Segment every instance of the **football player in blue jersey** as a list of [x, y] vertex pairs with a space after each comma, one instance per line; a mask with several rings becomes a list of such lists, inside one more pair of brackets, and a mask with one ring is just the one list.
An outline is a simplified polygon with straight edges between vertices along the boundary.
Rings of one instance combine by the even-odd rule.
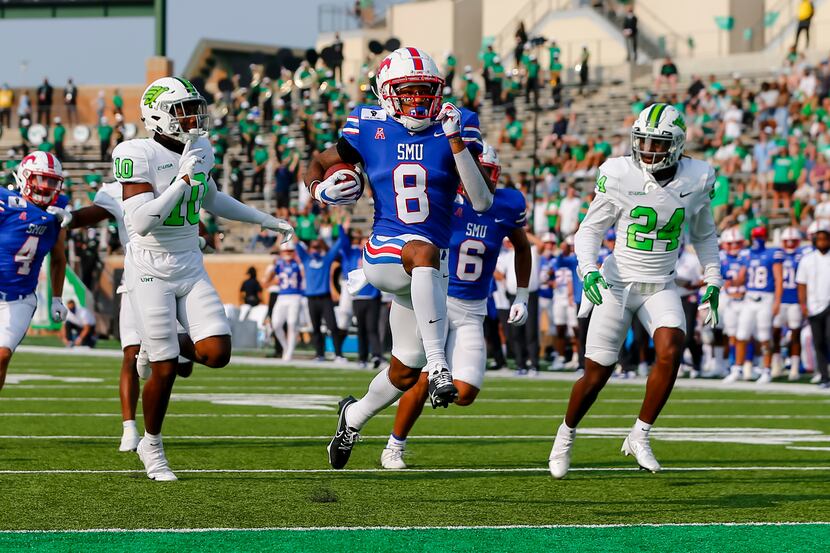
[[748, 341], [754, 338], [760, 346], [763, 357], [761, 382], [769, 381], [772, 352], [770, 342], [772, 335], [773, 320], [780, 310], [783, 284], [782, 263], [784, 258], [782, 250], [766, 247], [767, 229], [761, 226], [751, 230], [752, 246], [741, 256], [742, 266], [737, 281], [746, 285], [746, 293], [738, 323], [736, 334], [736, 361], [732, 371], [725, 381], [735, 381], [742, 375], [744, 380], [753, 380], [753, 361], [746, 358]]
[[303, 266], [296, 260], [294, 243], [290, 241], [280, 245], [280, 256], [274, 267], [274, 278], [279, 288], [279, 294], [273, 309], [271, 319], [273, 331], [282, 349], [282, 360], [287, 361], [292, 359], [297, 340], [300, 314], [304, 289], [304, 283]]
[[720, 238], [720, 252], [721, 272], [724, 283], [723, 293], [719, 307], [722, 314], [717, 326], [713, 330], [713, 344], [711, 361], [703, 375], [707, 378], [722, 378], [730, 375], [727, 352], [735, 347], [735, 339], [740, 313], [746, 290], [745, 286], [738, 281], [742, 265], [741, 254], [745, 241], [738, 227], [732, 227], [723, 231]]
[[[564, 368], [575, 369], [579, 367], [578, 343], [577, 338], [579, 334], [577, 316], [577, 298], [581, 298], [581, 281], [578, 277], [576, 272], [578, 264], [577, 259], [573, 252], [573, 236], [569, 236], [560, 243], [560, 251], [551, 261], [548, 271], [552, 275], [554, 286], [553, 311], [553, 323], [556, 329], [556, 344], [557, 356], [552, 365], [552, 370], [560, 370]], [[565, 363], [565, 353], [569, 327], [572, 332], [572, 359]]]
[[[445, 346], [455, 386], [459, 391], [455, 404], [463, 407], [472, 404], [482, 387], [486, 365], [486, 348], [484, 336], [484, 318], [487, 312], [487, 301], [503, 239], [507, 236], [515, 249], [514, 265], [517, 277], [517, 296], [527, 297], [532, 262], [530, 245], [524, 229], [526, 221], [526, 205], [524, 195], [514, 188], [496, 189], [493, 206], [484, 213], [476, 212], [467, 198], [459, 194], [455, 205], [449, 251], [448, 328]], [[381, 455], [381, 465], [388, 469], [405, 469], [406, 465], [403, 458], [407, 437], [421, 413], [428, 394], [427, 372], [425, 367], [417, 384], [406, 392], [399, 401], [393, 431]], [[485, 144], [480, 160], [482, 166], [492, 171], [490, 177], [492, 182], [497, 182], [500, 169], [495, 151]], [[513, 303], [508, 321], [511, 325], [524, 325], [528, 316], [525, 300]]]
[[16, 348], [25, 335], [37, 307], [36, 289], [43, 260], [50, 253], [49, 271], [52, 293], [49, 315], [56, 323], [66, 320], [67, 310], [61, 299], [66, 267], [65, 245], [66, 235], [59, 212], [64, 212], [68, 199], [60, 195], [63, 179], [61, 163], [52, 153], [37, 151], [25, 156], [14, 173], [19, 192], [0, 187], [0, 390], [4, 383], [9, 363]]
[[770, 377], [774, 379], [783, 375], [784, 365], [781, 355], [781, 347], [782, 331], [785, 326], [790, 332], [790, 370], [788, 380], [797, 381], [799, 377], [801, 346], [800, 339], [803, 320], [797, 292], [796, 274], [799, 263], [804, 254], [803, 250], [800, 246], [802, 236], [800, 230], [796, 227], [788, 227], [783, 230], [781, 236], [781, 243], [783, 252], [782, 273], [782, 285], [781, 308], [773, 323], [773, 353]]
[[377, 289], [396, 295], [389, 317], [393, 336], [392, 362], [373, 379], [366, 394], [359, 401], [349, 396], [340, 402], [337, 432], [328, 447], [330, 464], [335, 468], [344, 468], [361, 428], [372, 416], [391, 404], [418, 382], [422, 368], [427, 366], [429, 394], [433, 407], [445, 407], [457, 397], [444, 349], [447, 324], [448, 251], [455, 198], [459, 180], [474, 211], [485, 212], [493, 205], [493, 185], [477, 162], [482, 146], [477, 114], [442, 102], [443, 78], [433, 59], [420, 49], [410, 47], [396, 50], [379, 63], [376, 80], [380, 106], [357, 106], [351, 113], [336, 145], [316, 156], [310, 164], [307, 184], [312, 197], [324, 204], [347, 205], [355, 202], [363, 189], [341, 169], [324, 179], [327, 169], [341, 162], [361, 166], [371, 184], [375, 213], [372, 234], [364, 250], [364, 263], [361, 273]]

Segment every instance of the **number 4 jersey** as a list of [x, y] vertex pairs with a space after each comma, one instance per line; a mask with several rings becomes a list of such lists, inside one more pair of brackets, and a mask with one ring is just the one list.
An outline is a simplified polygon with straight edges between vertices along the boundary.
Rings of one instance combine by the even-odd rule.
[[[393, 119], [379, 106], [357, 106], [350, 114], [341, 135], [360, 155], [372, 188], [374, 203], [374, 214], [373, 232], [378, 235], [392, 237], [404, 234], [415, 234], [428, 239], [440, 248], [448, 248], [451, 234], [451, 220], [458, 181], [455, 162], [450, 145], [439, 122], [420, 132], [412, 133]], [[475, 159], [482, 152], [482, 145], [478, 116], [469, 110], [461, 109], [461, 137]]]
[[526, 222], [526, 203], [523, 194], [515, 189], [506, 188], [496, 190], [492, 207], [484, 213], [477, 213], [463, 196], [459, 195], [454, 207], [449, 257], [449, 267], [450, 275], [448, 293], [450, 297], [467, 300], [480, 300], [488, 297], [498, 256], [502, 246], [503, 239], [516, 229], [524, 226]]
[[579, 268], [583, 275], [596, 268], [598, 249], [608, 227], [616, 224], [617, 239], [613, 253], [603, 264], [603, 273], [607, 279], [620, 282], [663, 283], [674, 280], [674, 272], [685, 227], [689, 229], [689, 239], [694, 247], [707, 276], [711, 275], [712, 281], [720, 279], [720, 266], [716, 230], [709, 205], [715, 178], [714, 171], [708, 163], [684, 157], [679, 161], [674, 179], [662, 186], [654, 182], [630, 156], [609, 159], [600, 168], [596, 188], [596, 195], [576, 236], [575, 250], [579, 259]]
[[[132, 229], [128, 217], [125, 221], [131, 244], [145, 250], [161, 252], [199, 251], [198, 234], [199, 212], [209, 187], [216, 187], [209, 175], [214, 163], [214, 157], [211, 144], [206, 138], [201, 138], [192, 145], [193, 150], [200, 149], [202, 159], [196, 166], [193, 177], [199, 184], [192, 187], [183, 194], [181, 199], [161, 225], [157, 227], [145, 236], [141, 236]], [[177, 177], [180, 154], [170, 150], [152, 139], [134, 139], [119, 144], [113, 151], [113, 174], [122, 185], [133, 183], [150, 183], [153, 187], [154, 194], [157, 198]]]
[[[55, 217], [19, 195], [16, 191], [0, 188], [0, 299], [10, 301], [29, 295], [36, 289], [42, 263], [45, 257], [55, 245], [60, 233], [60, 223]], [[69, 200], [64, 196], [59, 196], [56, 205], [65, 208]]]

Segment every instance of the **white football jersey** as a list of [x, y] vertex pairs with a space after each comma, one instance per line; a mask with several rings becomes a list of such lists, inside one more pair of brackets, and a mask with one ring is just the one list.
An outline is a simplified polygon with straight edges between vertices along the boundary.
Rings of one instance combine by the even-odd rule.
[[575, 249], [582, 275], [597, 268], [597, 256], [605, 231], [615, 224], [617, 238], [614, 251], [603, 264], [603, 274], [607, 280], [618, 282], [664, 283], [674, 280], [677, 260], [688, 227], [688, 238], [695, 248], [702, 266], [709, 268], [707, 275], [719, 274], [719, 264], [716, 228], [711, 214], [710, 201], [714, 188], [715, 172], [707, 162], [683, 157], [679, 162], [674, 179], [662, 187], [629, 156], [608, 159], [599, 169], [595, 198], [575, 238]]
[[129, 235], [125, 226], [124, 219], [124, 214], [122, 202], [122, 185], [118, 182], [103, 183], [93, 199], [93, 204], [106, 210], [114, 217], [120, 242], [125, 249], [129, 240]]
[[[192, 149], [201, 149], [202, 159], [196, 166], [193, 179], [201, 184], [184, 191], [181, 200], [161, 224], [145, 236], [141, 236], [132, 229], [128, 217], [125, 221], [130, 243], [146, 250], [166, 252], [179, 252], [199, 249], [198, 235], [199, 215], [204, 198], [215, 184], [209, 176], [215, 162], [211, 143], [205, 138], [201, 138], [193, 144]], [[141, 183], [148, 183], [152, 185], [156, 198], [169, 187], [177, 176], [180, 154], [169, 150], [152, 139], [134, 139], [119, 144], [113, 151], [113, 173], [120, 184]]]

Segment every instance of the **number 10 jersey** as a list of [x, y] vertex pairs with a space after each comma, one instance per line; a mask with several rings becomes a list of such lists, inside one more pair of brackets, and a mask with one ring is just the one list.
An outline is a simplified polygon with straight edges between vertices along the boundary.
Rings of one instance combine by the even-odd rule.
[[708, 163], [684, 157], [679, 161], [674, 179], [662, 186], [654, 182], [630, 156], [609, 159], [600, 167], [594, 199], [576, 237], [575, 246], [582, 274], [595, 270], [600, 239], [595, 240], [596, 235], [603, 236], [608, 228], [615, 224], [617, 238], [613, 254], [603, 263], [603, 273], [607, 279], [619, 282], [663, 283], [675, 280], [674, 270], [688, 227], [688, 239], [695, 248], [702, 266], [713, 265], [720, 269], [716, 230], [710, 208], [710, 201], [714, 185], [714, 171]]
[[[452, 232], [452, 213], [459, 179], [452, 150], [439, 122], [415, 134], [391, 118], [380, 107], [363, 105], [355, 108], [349, 115], [341, 135], [361, 156], [372, 190], [374, 201], [373, 234], [392, 237], [404, 234], [415, 234], [424, 237], [440, 248], [448, 248]], [[475, 159], [483, 151], [478, 116], [469, 110], [461, 109], [461, 137]]]

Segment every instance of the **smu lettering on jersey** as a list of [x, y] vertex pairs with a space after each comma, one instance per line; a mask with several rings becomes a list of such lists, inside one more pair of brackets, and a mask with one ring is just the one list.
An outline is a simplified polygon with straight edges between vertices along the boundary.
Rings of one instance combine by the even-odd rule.
[[782, 273], [783, 281], [781, 302], [784, 304], [799, 304], [797, 289], [797, 284], [795, 278], [799, 263], [804, 254], [800, 248], [791, 253], [783, 252]]
[[746, 288], [748, 292], [774, 292], [775, 286], [773, 272], [773, 267], [775, 264], [782, 263], [784, 258], [783, 253], [780, 249], [774, 248], [765, 248], [763, 249], [752, 249], [742, 252], [741, 261], [746, 268]]
[[[415, 234], [428, 239], [440, 248], [447, 248], [450, 242], [452, 213], [458, 182], [455, 161], [448, 141], [439, 122], [421, 132], [412, 133], [388, 116], [381, 107], [361, 105], [350, 113], [341, 135], [361, 156], [372, 189], [374, 202], [374, 217], [373, 232], [378, 235], [394, 237], [403, 234]], [[461, 137], [475, 158], [482, 152], [482, 143], [478, 115], [461, 107]]]
[[[43, 260], [57, 242], [61, 228], [57, 218], [19, 195], [16, 191], [0, 188], [0, 246], [0, 291], [5, 301], [13, 301], [33, 293], [36, 289]], [[64, 196], [59, 196], [55, 205], [62, 208], [68, 206], [68, 199]]]
[[[721, 263], [721, 273], [725, 282], [730, 281], [735, 281], [739, 275], [742, 265], [741, 254], [737, 255], [731, 255], [724, 251], [719, 252]], [[743, 296], [746, 291], [745, 285], [725, 285], [725, 293], [732, 297], [739, 298]]]
[[477, 213], [463, 196], [459, 195], [455, 204], [449, 255], [449, 269], [450, 273], [448, 295], [455, 298], [467, 300], [479, 300], [487, 297], [491, 288], [491, 283], [504, 237], [509, 235], [514, 229], [523, 227], [526, 222], [526, 205], [524, 195], [519, 190], [506, 188], [496, 190], [492, 207], [484, 213]]
[[274, 271], [278, 278], [279, 293], [287, 295], [300, 295], [303, 291], [302, 272], [299, 263], [295, 260], [288, 261], [280, 259], [276, 262]]

